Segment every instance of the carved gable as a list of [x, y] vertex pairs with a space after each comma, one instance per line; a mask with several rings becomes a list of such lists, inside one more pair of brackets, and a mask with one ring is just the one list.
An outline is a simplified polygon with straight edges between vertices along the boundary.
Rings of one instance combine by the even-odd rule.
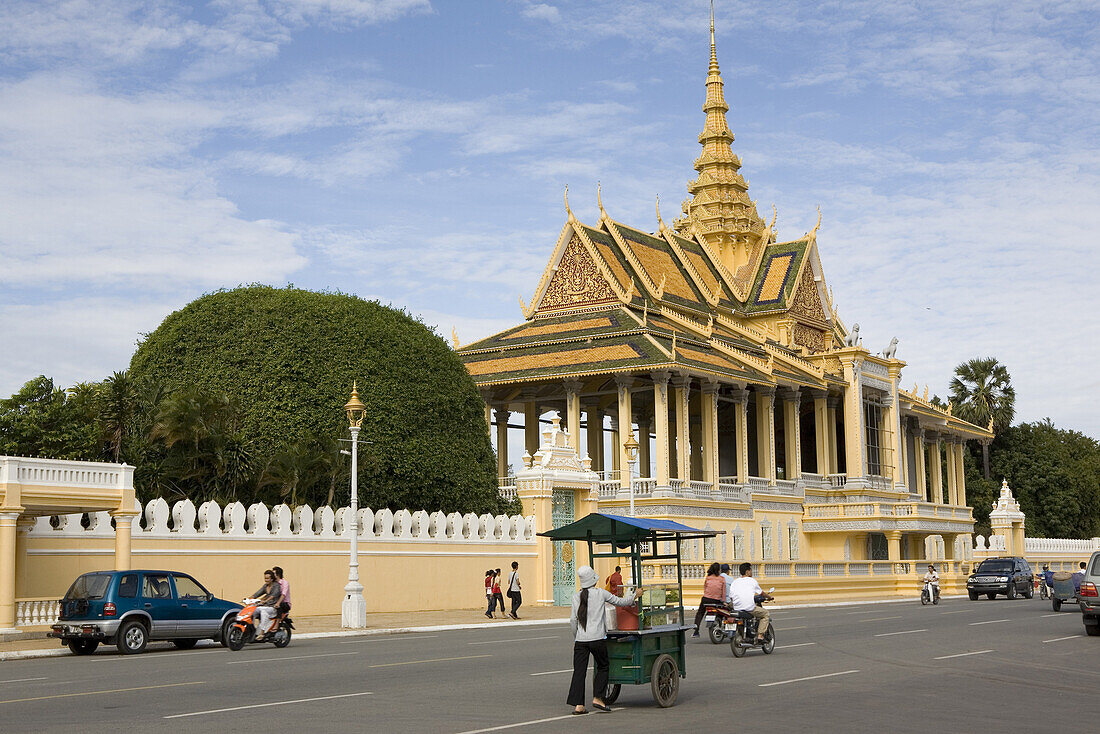
[[539, 310], [555, 309], [610, 302], [618, 300], [616, 293], [605, 279], [578, 236], [574, 234], [565, 251], [539, 305]]
[[808, 262], [803, 270], [800, 282], [789, 310], [790, 314], [815, 323], [824, 325], [826, 321], [825, 311], [820, 298], [818, 288], [813, 276], [811, 267]]

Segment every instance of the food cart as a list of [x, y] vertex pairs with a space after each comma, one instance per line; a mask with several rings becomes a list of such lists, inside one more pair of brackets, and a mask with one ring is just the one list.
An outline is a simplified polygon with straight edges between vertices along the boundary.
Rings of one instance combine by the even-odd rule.
[[[682, 541], [713, 537], [720, 531], [694, 529], [673, 521], [593, 513], [573, 523], [538, 534], [556, 541], [587, 541], [591, 566], [597, 558], [628, 559], [633, 581], [644, 591], [638, 605], [619, 617], [619, 629], [608, 632], [608, 650], [610, 662], [609, 686], [605, 700], [609, 704], [617, 699], [624, 684], [650, 684], [654, 700], [662, 707], [672, 706], [677, 698], [680, 678], [686, 677], [685, 652], [686, 632], [694, 627], [684, 624], [684, 617], [680, 553]], [[641, 584], [643, 560], [674, 560], [676, 565], [676, 583]], [[670, 547], [662, 553], [660, 548], [667, 543]]]

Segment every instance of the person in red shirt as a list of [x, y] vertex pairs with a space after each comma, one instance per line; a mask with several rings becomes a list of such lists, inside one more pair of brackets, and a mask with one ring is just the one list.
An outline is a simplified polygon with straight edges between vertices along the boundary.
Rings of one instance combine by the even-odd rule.
[[621, 573], [621, 567], [617, 566], [616, 565], [614, 573], [609, 576], [606, 582], [606, 590], [615, 595], [620, 595], [623, 587], [623, 579]]
[[496, 603], [499, 603], [502, 618], [506, 616], [506, 612], [504, 598], [501, 590], [500, 583], [501, 569], [496, 569], [494, 573], [492, 586], [493, 600], [492, 608], [495, 614]]
[[485, 585], [485, 594], [488, 606], [484, 615], [492, 620], [494, 611], [496, 604], [492, 589], [493, 585], [494, 572], [491, 569], [486, 571], [484, 587]]
[[714, 561], [708, 569], [708, 574], [704, 582], [703, 594], [695, 617], [692, 637], [699, 637], [699, 628], [705, 613], [706, 605], [724, 605], [725, 589], [725, 580], [720, 574], [720, 564]]

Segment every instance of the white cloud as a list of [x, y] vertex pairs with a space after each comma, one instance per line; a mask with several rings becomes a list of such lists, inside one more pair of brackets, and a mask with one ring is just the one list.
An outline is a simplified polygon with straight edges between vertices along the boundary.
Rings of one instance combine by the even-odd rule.
[[532, 3], [523, 9], [522, 14], [529, 19], [540, 20], [552, 23], [557, 23], [561, 21], [561, 14], [558, 8], [552, 5], [541, 3]]

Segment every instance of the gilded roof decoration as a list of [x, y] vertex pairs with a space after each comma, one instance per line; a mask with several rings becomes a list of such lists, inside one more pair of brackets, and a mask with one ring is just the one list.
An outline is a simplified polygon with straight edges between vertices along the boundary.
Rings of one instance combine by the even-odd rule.
[[826, 312], [821, 301], [817, 282], [815, 281], [811, 267], [804, 267], [801, 279], [790, 308], [790, 313], [822, 324], [827, 322]]
[[540, 309], [552, 309], [581, 305], [617, 301], [617, 295], [604, 277], [578, 237], [574, 234], [539, 305]]

